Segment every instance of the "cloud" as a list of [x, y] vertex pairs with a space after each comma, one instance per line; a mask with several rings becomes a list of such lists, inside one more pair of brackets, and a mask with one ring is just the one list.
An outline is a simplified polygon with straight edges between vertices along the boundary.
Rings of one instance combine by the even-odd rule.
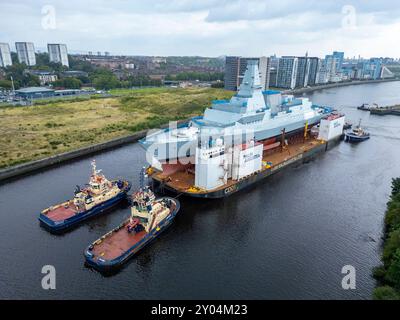
[[[234, 54], [247, 56], [277, 54], [282, 55], [303, 54], [307, 51], [314, 55], [323, 56], [333, 50], [343, 50], [348, 55], [357, 55], [372, 56], [377, 55], [400, 56], [400, 47], [392, 45], [400, 22], [400, 5], [391, 1], [367, 1], [359, 0], [351, 1], [339, 0], [335, 1], [253, 0], [149, 0], [145, 1], [133, 0], [89, 0], [85, 1], [71, 0], [67, 1], [35, 0], [1, 0], [0, 5], [0, 42], [33, 41], [37, 47], [44, 48], [48, 42], [59, 42], [66, 43], [70, 51], [108, 51], [115, 54], [161, 55], [197, 55], [216, 56], [224, 54]], [[56, 16], [56, 29], [43, 29], [42, 24], [43, 15], [41, 11], [44, 5], [54, 5]]]

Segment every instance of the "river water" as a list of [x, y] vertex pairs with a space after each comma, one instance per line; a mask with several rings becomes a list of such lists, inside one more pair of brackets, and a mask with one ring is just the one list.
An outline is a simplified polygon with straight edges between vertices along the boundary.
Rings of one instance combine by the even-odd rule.
[[[103, 299], [370, 299], [375, 283], [370, 272], [379, 262], [383, 217], [390, 190], [391, 177], [400, 176], [400, 117], [391, 116], [379, 117], [355, 109], [364, 102], [388, 105], [400, 102], [400, 82], [378, 84], [369, 84], [323, 90], [309, 95], [314, 103], [332, 106], [346, 113], [348, 119], [355, 123], [361, 118], [372, 139], [356, 146], [344, 142], [311, 162], [279, 173], [248, 189], [221, 200], [197, 200], [181, 198], [182, 208], [172, 227], [115, 275], [106, 277], [84, 266], [83, 251], [87, 245], [117, 225], [129, 215], [129, 208], [122, 206], [110, 213], [88, 221], [78, 228], [62, 236], [51, 235], [40, 227], [36, 217], [43, 208], [71, 197], [76, 184], [86, 184], [89, 175], [91, 156], [55, 167], [0, 185], [0, 298]], [[95, 155], [98, 165], [108, 177], [126, 177], [138, 186], [140, 169], [145, 162], [144, 153], [136, 143]], [[43, 265], [53, 265], [56, 269], [56, 290], [44, 290], [41, 286], [41, 270]], [[343, 290], [341, 268], [350, 264], [356, 268], [356, 290]]]

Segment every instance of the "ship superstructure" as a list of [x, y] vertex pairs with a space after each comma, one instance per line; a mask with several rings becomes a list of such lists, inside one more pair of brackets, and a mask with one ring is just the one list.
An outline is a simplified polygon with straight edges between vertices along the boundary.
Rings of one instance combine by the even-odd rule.
[[133, 194], [132, 199], [133, 204], [131, 208], [131, 215], [128, 226], [128, 229], [131, 230], [138, 227], [142, 230], [142, 228], [148, 233], [155, 228], [171, 213], [169, 209], [169, 200], [165, 199], [161, 201], [156, 201], [155, 195], [150, 188], [146, 186]]
[[102, 172], [103, 171], [97, 169], [95, 160], [93, 160], [91, 164], [92, 166], [92, 173], [89, 180], [89, 183], [82, 188], [79, 186], [77, 186], [73, 200], [74, 205], [77, 209], [78, 213], [86, 211], [91, 209], [95, 206], [114, 197], [121, 192], [121, 188], [123, 187], [123, 181], [118, 181], [112, 182], [107, 179]]
[[287, 133], [304, 128], [305, 124], [312, 125], [319, 122], [321, 118], [332, 111], [330, 108], [314, 106], [308, 98], [295, 98], [291, 95], [283, 95], [278, 91], [262, 91], [257, 62], [250, 60], [238, 91], [230, 100], [214, 101], [210, 107], [206, 109], [203, 116], [192, 118], [189, 123], [176, 128], [170, 128], [152, 133], [140, 142], [147, 152], [147, 158], [151, 164], [160, 166], [171, 160], [176, 159], [182, 159], [195, 156], [195, 151], [201, 140], [207, 142], [210, 138], [215, 139], [223, 136], [226, 144], [232, 144], [246, 143], [250, 135], [256, 141], [262, 141], [280, 135], [283, 129]]

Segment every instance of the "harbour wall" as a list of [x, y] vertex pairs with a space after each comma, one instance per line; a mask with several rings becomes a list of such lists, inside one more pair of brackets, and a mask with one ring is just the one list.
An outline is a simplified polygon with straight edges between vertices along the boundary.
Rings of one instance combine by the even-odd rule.
[[334, 83], [317, 86], [312, 86], [314, 87], [295, 89], [291, 90], [287, 90], [282, 93], [287, 94], [299, 95], [305, 93], [309, 93], [320, 90], [332, 88], [343, 87], [347, 86], [377, 83], [387, 82], [400, 81], [400, 79], [385, 79], [383, 80], [362, 80], [357, 81], [345, 82]]
[[[148, 130], [143, 130], [130, 135], [118, 138], [101, 143], [96, 144], [60, 154], [37, 160], [21, 164], [0, 170], [0, 182], [37, 171], [44, 168], [53, 166], [67, 161], [97, 153], [98, 152], [107, 150], [125, 145], [130, 143], [134, 143], [146, 136]], [[189, 118], [185, 120], [179, 120], [177, 123], [178, 125], [189, 122]], [[168, 128], [169, 123], [161, 126], [160, 129]]]
[[86, 147], [80, 148], [76, 150], [49, 157], [42, 159], [29, 162], [0, 170], [0, 181], [2, 181], [29, 173], [48, 167], [59, 164], [66, 161], [85, 156], [109, 149], [121, 146], [130, 143], [136, 142], [141, 138], [145, 137], [147, 130], [146, 130], [127, 136], [111, 140], [106, 142], [93, 145]]

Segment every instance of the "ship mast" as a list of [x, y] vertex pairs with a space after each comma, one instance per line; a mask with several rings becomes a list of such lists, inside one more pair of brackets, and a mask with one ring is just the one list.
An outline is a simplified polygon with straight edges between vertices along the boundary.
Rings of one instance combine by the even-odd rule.
[[146, 167], [142, 167], [140, 174], [140, 190], [144, 190], [148, 187], [147, 184], [145, 186], [145, 180], [148, 176], [146, 172]]
[[96, 160], [92, 160], [91, 164], [92, 168], [92, 176], [95, 176], [97, 173], [96, 164]]

